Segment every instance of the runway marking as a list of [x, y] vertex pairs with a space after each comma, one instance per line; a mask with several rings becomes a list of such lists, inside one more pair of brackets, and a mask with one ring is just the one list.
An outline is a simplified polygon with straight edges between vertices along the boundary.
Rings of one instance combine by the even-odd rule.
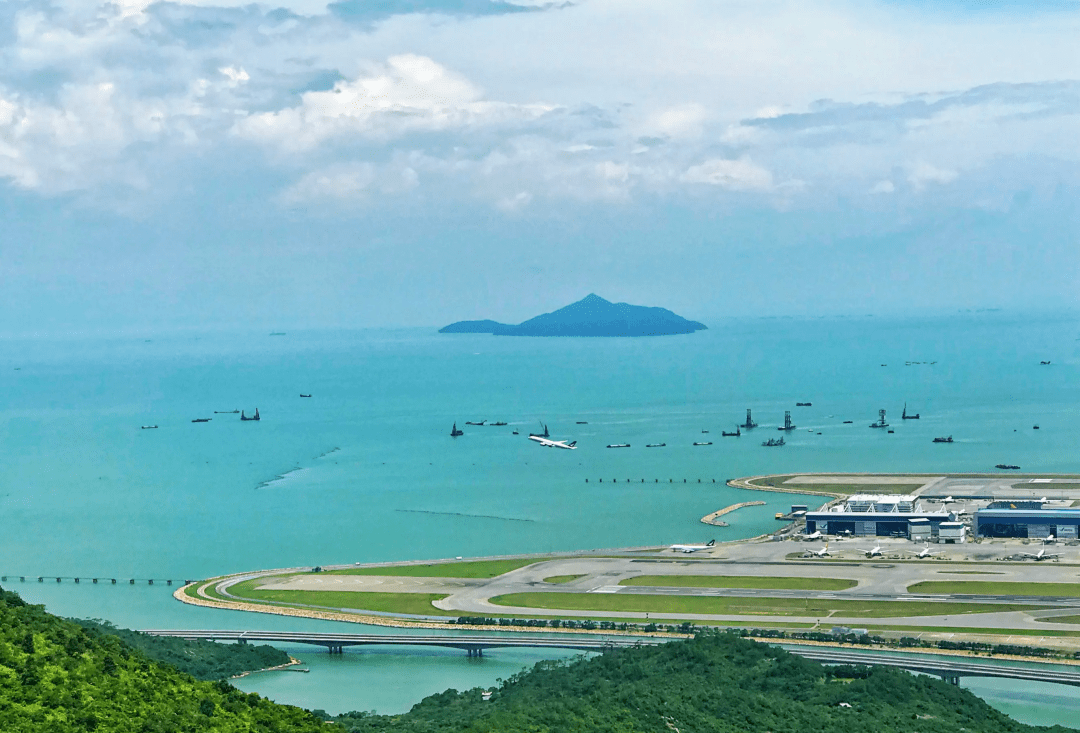
[[616, 593], [620, 592], [624, 588], [621, 586], [612, 586], [600, 586], [592, 589], [586, 592], [593, 593]]

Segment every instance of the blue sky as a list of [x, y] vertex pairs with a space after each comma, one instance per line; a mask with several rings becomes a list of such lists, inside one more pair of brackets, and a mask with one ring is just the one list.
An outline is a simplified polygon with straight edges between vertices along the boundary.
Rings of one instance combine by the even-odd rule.
[[1074, 307], [1078, 274], [1080, 119], [1080, 1], [995, 2], [718, 0], [432, 1], [218, 0], [6, 0], [0, 11], [0, 333], [61, 333], [231, 327], [271, 328], [440, 325], [456, 319], [488, 317], [515, 322], [595, 292], [611, 299], [662, 305], [704, 322], [727, 315], [816, 315]]

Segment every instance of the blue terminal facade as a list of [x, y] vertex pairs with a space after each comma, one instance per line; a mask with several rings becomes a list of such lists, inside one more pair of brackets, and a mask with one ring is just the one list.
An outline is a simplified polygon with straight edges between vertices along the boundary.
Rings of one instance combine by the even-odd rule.
[[1061, 539], [1077, 539], [1080, 525], [1080, 509], [1064, 508], [1040, 509], [1017, 509], [989, 508], [976, 511], [973, 515], [973, 531], [976, 536], [991, 537], [1036, 538], [1045, 538], [1051, 535]]

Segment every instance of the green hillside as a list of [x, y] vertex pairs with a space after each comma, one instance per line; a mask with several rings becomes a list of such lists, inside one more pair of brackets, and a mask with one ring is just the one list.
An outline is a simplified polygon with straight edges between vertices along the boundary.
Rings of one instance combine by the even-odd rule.
[[448, 691], [426, 698], [406, 714], [385, 716], [357, 712], [331, 719], [240, 692], [225, 682], [206, 682], [154, 661], [112, 633], [89, 632], [77, 623], [55, 617], [0, 588], [0, 730], [6, 733], [157, 732], [302, 733], [317, 731], [390, 731], [404, 733], [499, 732], [560, 733], [611, 731], [618, 733], [755, 733], [851, 733], [858, 730], [879, 733], [1026, 733], [1041, 730], [1013, 721], [963, 689], [930, 677], [911, 675], [898, 670], [822, 666], [772, 647], [722, 632], [707, 632], [693, 639], [649, 647], [615, 650], [587, 659], [542, 663], [503, 682], [489, 701], [483, 701], [480, 690]]
[[242, 693], [224, 682], [204, 682], [150, 659], [112, 635], [91, 635], [79, 624], [47, 614], [42, 607], [25, 604], [17, 594], [0, 589], [0, 729], [6, 733], [78, 733], [85, 731], [147, 733], [176, 733], [180, 731], [247, 732], [253, 731], [302, 733], [333, 729], [305, 710], [274, 704], [256, 695]]
[[690, 640], [653, 647], [618, 650], [566, 664], [546, 662], [505, 682], [487, 703], [477, 690], [461, 693], [450, 691], [429, 697], [402, 716], [342, 716], [337, 719], [353, 731], [389, 731], [439, 733], [444, 731], [558, 733], [605, 731], [667, 733], [765, 733], [850, 733], [865, 731], [876, 733], [989, 733], [1046, 730], [1018, 724], [963, 689], [930, 677], [915, 676], [896, 669], [827, 668], [776, 648], [715, 631]]

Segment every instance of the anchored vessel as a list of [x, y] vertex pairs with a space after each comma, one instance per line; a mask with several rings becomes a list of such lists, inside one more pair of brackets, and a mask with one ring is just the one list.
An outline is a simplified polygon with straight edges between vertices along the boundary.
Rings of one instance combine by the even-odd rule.
[[483, 420], [479, 421], [466, 421], [465, 425], [477, 426], [481, 426], [485, 425], [486, 421], [487, 420]]
[[[530, 438], [534, 437], [549, 438], [550, 436], [548, 428], [546, 424], [542, 423], [541, 424], [544, 429], [542, 433], [530, 433], [529, 436]], [[470, 424], [469, 422], [465, 424]]]
[[722, 431], [722, 437], [737, 437], [741, 436], [740, 426], [737, 426], [735, 432]]
[[241, 410], [241, 414], [240, 421], [260, 421], [261, 419], [258, 408], [256, 408], [254, 415], [250, 417], [246, 416], [245, 412]]
[[504, 421], [498, 421], [490, 424], [492, 425], [490, 426], [504, 426], [508, 425], [508, 423]]
[[766, 447], [770, 447], [781, 446], [785, 445], [785, 441], [783, 437], [778, 438], [771, 438], [763, 442], [762, 446]]
[[935, 437], [932, 442], [937, 443], [954, 443], [952, 435], [945, 437]]
[[649, 448], [662, 447], [666, 447], [666, 443], [660, 443], [658, 444], [647, 444], [646, 447]]
[[752, 429], [757, 427], [757, 423], [752, 420], [751, 409], [748, 408], [746, 412], [746, 422], [740, 426], [744, 429]]
[[798, 407], [808, 407], [812, 406], [812, 402], [797, 402], [796, 405]]
[[206, 423], [211, 421], [211, 418], [196, 418], [198, 419], [194, 419], [190, 422], [197, 423]]
[[456, 426], [456, 422], [452, 425], [451, 437], [457, 437], [463, 435], [463, 431], [459, 430]]
[[785, 415], [784, 424], [782, 427], [778, 427], [778, 430], [783, 431], [789, 431], [793, 430], [797, 427], [792, 423], [790, 411], [785, 411]]
[[888, 424], [885, 417], [886, 413], [886, 409], [879, 409], [879, 417], [878, 421], [869, 425], [869, 427], [874, 428], [887, 428]]
[[144, 425], [140, 428], [144, 430], [149, 429], [157, 429], [158, 425], [154, 424], [156, 425]]
[[920, 419], [920, 414], [916, 413], [911, 415], [907, 414], [906, 409], [906, 404], [905, 402], [902, 416], [902, 420]]
[[1006, 464], [996, 464], [995, 468], [999, 469], [1010, 470], [1019, 470], [1020, 466], [1016, 465]]
[[628, 448], [632, 446], [629, 444], [609, 444], [605, 447], [610, 448]]
[[693, 445], [696, 446], [708, 446], [714, 444], [711, 442], [694, 442]]

